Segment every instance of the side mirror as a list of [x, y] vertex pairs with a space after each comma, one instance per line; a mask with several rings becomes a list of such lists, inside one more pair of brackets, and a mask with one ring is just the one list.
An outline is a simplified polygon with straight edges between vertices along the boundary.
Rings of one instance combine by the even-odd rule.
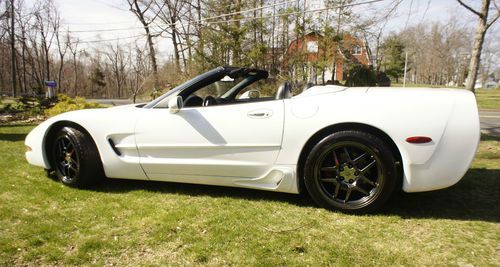
[[170, 112], [170, 113], [174, 114], [179, 112], [183, 107], [183, 101], [182, 96], [178, 96], [169, 100], [168, 105]]

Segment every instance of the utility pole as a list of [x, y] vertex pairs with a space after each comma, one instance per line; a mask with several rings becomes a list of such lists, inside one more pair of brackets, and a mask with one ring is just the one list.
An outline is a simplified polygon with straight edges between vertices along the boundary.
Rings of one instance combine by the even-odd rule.
[[407, 70], [408, 54], [408, 53], [406, 50], [405, 54], [405, 58], [404, 73], [403, 87], [406, 87]]
[[10, 16], [11, 22], [10, 20], [11, 26], [11, 30], [10, 34], [11, 40], [11, 68], [12, 88], [12, 93], [13, 97], [16, 97], [16, 61], [15, 40], [15, 33], [14, 6], [14, 0], [10, 0]]

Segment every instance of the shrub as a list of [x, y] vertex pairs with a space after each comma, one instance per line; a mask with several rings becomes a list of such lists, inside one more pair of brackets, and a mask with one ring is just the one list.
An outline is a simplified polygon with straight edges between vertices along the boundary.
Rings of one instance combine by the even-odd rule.
[[48, 101], [41, 98], [30, 96], [23, 96], [20, 98], [9, 98], [3, 99], [5, 98], [0, 99], [0, 114], [4, 114], [13, 115], [21, 119], [29, 117], [34, 117], [40, 115], [42, 115], [44, 110], [48, 107], [50, 103]]
[[100, 108], [104, 108], [105, 106], [92, 102], [86, 102], [85, 98], [79, 97], [72, 98], [68, 96], [60, 93], [57, 97], [57, 103], [52, 107], [46, 110], [45, 111], [45, 115], [50, 116], [54, 116], [66, 112], [70, 111], [83, 109]]
[[377, 78], [377, 82], [378, 86], [386, 87], [390, 87], [391, 85], [391, 81], [390, 79], [385, 72], [378, 71], [376, 76]]
[[346, 85], [350, 87], [363, 86], [375, 86], [376, 84], [376, 76], [372, 68], [361, 65], [357, 65], [348, 70], [349, 75], [348, 78], [346, 82]]

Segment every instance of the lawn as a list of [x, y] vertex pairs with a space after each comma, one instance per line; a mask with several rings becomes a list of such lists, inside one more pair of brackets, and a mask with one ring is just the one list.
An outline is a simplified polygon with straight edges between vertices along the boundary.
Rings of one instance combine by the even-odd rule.
[[480, 89], [476, 91], [476, 97], [478, 104], [479, 108], [484, 109], [500, 109], [500, 89], [492, 89], [490, 90]]
[[469, 265], [499, 265], [500, 259], [500, 137], [484, 136], [473, 166], [461, 182], [447, 190], [414, 194], [399, 194], [386, 209], [375, 215], [357, 216], [331, 212], [315, 207], [311, 200], [297, 195], [229, 188], [139, 181], [110, 180], [91, 190], [81, 190], [65, 187], [45, 175], [42, 169], [30, 166], [25, 162], [23, 139], [32, 126], [28, 125], [9, 126], [0, 124], [0, 265], [132, 265], [275, 265], [286, 266], [303, 265]]

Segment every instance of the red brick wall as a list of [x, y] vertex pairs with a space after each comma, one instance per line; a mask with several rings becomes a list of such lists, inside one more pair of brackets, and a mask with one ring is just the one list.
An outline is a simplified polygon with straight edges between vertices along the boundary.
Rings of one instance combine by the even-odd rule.
[[[317, 41], [319, 44], [319, 39], [323, 37], [316, 33], [310, 33], [304, 37], [304, 39], [295, 40], [291, 42], [286, 53], [285, 60], [285, 64], [287, 64], [287, 59], [299, 51], [306, 53], [307, 61], [310, 63], [314, 63], [318, 61], [318, 54], [324, 53], [323, 49], [319, 49], [318, 53], [308, 53], [306, 45], [308, 41]], [[370, 64], [368, 52], [366, 47], [363, 41], [357, 38], [347, 34], [343, 36], [343, 46], [342, 51], [347, 51], [350, 53], [353, 46], [356, 45], [360, 46], [362, 50], [360, 55], [352, 55], [352, 58], [356, 60], [359, 63], [366, 66]], [[342, 80], [346, 77], [343, 77], [344, 73], [344, 58], [339, 58], [341, 59], [337, 59], [336, 66], [336, 76], [338, 80]], [[337, 49], [337, 47], [333, 47], [330, 49]]]

